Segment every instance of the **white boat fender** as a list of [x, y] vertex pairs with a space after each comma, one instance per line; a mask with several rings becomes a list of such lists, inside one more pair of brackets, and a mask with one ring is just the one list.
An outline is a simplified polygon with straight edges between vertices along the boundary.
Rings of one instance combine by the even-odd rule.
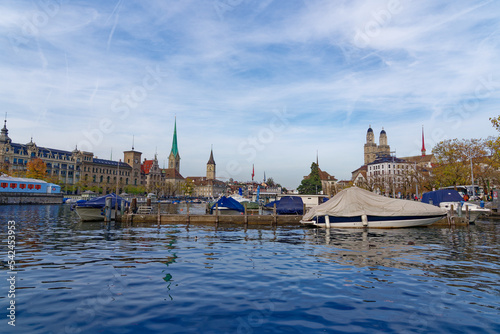
[[363, 226], [366, 226], [364, 227], [368, 226], [368, 222], [367, 215], [362, 215], [361, 218]]

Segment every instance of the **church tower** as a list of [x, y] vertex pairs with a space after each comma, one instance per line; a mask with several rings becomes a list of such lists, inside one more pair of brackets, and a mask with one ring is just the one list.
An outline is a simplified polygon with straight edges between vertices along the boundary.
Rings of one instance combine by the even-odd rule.
[[378, 156], [390, 156], [390, 148], [388, 144], [387, 143], [387, 135], [384, 129], [382, 127], [382, 131], [380, 133], [379, 140], [379, 144], [377, 152]]
[[209, 180], [215, 180], [216, 176], [216, 164], [213, 157], [213, 149], [211, 149], [211, 152], [209, 160], [207, 163], [207, 165], [206, 178]]
[[180, 172], [180, 157], [177, 144], [176, 119], [174, 125], [174, 131], [173, 138], [172, 147], [168, 160], [168, 168], [170, 169], [174, 169], [178, 172]]
[[365, 165], [375, 160], [376, 156], [377, 145], [376, 144], [374, 140], [374, 134], [372, 129], [370, 125], [367, 131], [366, 138], [366, 142], [364, 146], [364, 163]]
[[132, 149], [128, 151], [124, 151], [124, 162], [128, 164], [128, 165], [132, 167], [131, 182], [132, 185], [137, 186], [141, 184], [141, 158], [142, 152], [135, 151], [134, 148], [134, 139], [132, 142]]

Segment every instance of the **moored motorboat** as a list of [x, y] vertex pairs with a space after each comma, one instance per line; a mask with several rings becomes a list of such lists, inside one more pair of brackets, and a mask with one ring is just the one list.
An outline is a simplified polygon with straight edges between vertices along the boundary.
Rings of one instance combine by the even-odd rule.
[[303, 216], [301, 223], [324, 227], [361, 228], [365, 227], [382, 228], [395, 228], [421, 226], [425, 226], [430, 225], [446, 216], [446, 210], [432, 205], [413, 201], [398, 199], [394, 199], [378, 195], [369, 191], [355, 187], [351, 187], [343, 190], [328, 201], [313, 208]]
[[274, 209], [274, 205], [276, 205], [276, 213], [279, 215], [304, 215], [304, 204], [301, 197], [295, 196], [283, 196], [280, 200], [274, 201], [266, 205], [269, 209]]
[[461, 214], [465, 216], [468, 211], [468, 218], [470, 223], [474, 223], [478, 217], [484, 214], [486, 215], [491, 213], [491, 209], [483, 208], [476, 204], [464, 201], [463, 197], [460, 194], [457, 190], [445, 188], [425, 193], [422, 196], [422, 202], [432, 204], [439, 207], [449, 211], [453, 208], [454, 213], [458, 215], [461, 209]]
[[106, 203], [106, 198], [111, 198], [111, 219], [114, 220], [115, 218], [115, 208], [120, 210], [131, 203], [121, 197], [113, 193], [94, 198], [87, 201], [78, 201], [76, 204], [75, 209], [78, 215], [82, 221], [101, 221], [105, 219], [105, 213], [104, 211]]
[[210, 207], [210, 213], [213, 214], [216, 209], [218, 210], [219, 214], [239, 214], [245, 212], [245, 209], [243, 205], [231, 197], [222, 196], [222, 197], [218, 199], [216, 203], [213, 203]]

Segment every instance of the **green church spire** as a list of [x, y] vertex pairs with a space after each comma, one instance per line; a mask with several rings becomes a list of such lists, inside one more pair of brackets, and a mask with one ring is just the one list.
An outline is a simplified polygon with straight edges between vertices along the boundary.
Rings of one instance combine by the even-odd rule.
[[169, 169], [174, 169], [180, 172], [180, 155], [178, 150], [177, 139], [176, 123], [176, 119], [175, 118], [174, 129], [172, 148], [168, 159], [169, 161]]
[[174, 130], [172, 146], [171, 153], [173, 155], [176, 157], [179, 155], [177, 141], [176, 123], [176, 119], [175, 118], [174, 126]]

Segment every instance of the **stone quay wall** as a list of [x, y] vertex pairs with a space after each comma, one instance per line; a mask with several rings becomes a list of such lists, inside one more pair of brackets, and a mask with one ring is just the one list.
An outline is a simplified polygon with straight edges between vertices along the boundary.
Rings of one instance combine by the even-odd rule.
[[22, 193], [0, 193], [0, 205], [13, 204], [63, 204], [63, 194], [44, 194]]

